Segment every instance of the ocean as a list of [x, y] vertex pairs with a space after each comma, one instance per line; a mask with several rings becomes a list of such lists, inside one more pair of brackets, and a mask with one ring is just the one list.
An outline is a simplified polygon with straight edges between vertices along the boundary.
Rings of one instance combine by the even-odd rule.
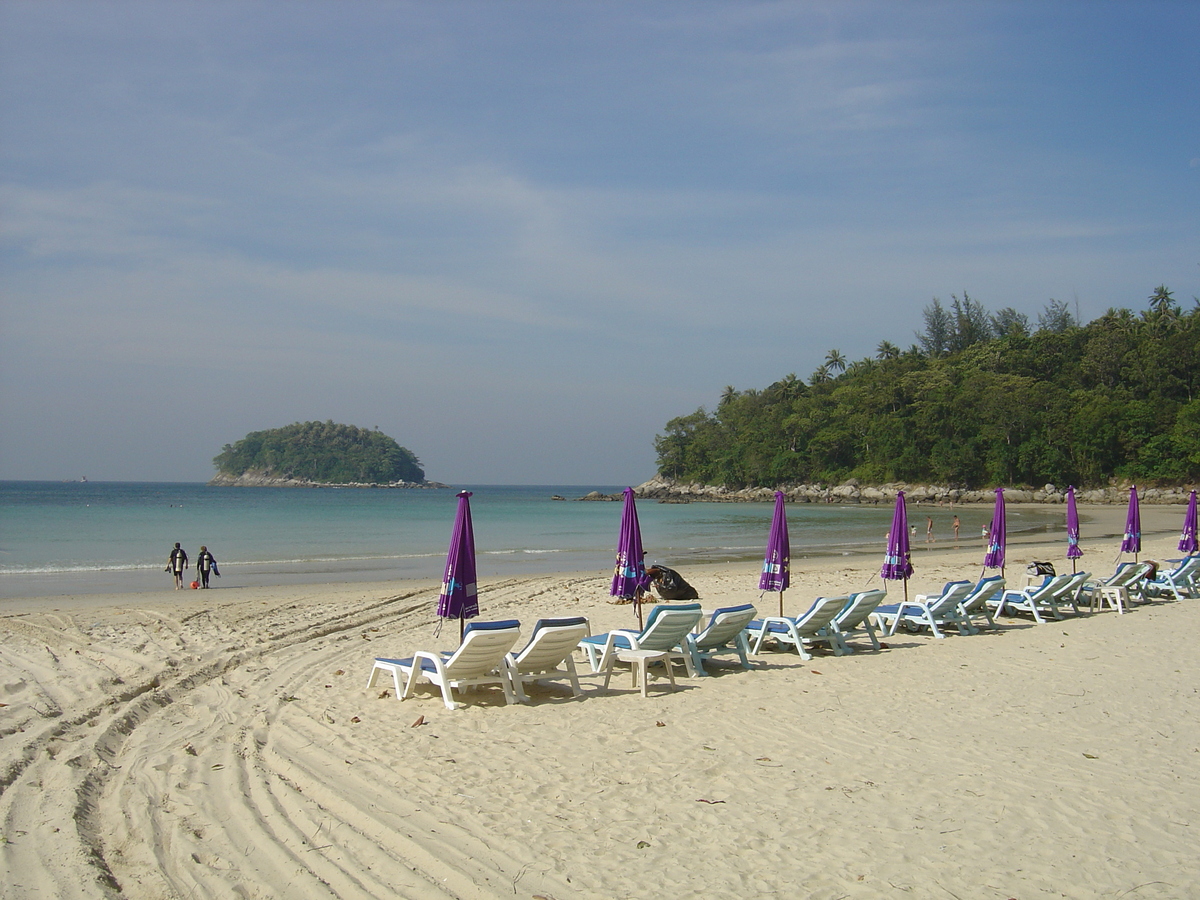
[[[455, 489], [267, 488], [211, 487], [200, 483], [26, 482], [0, 482], [0, 598], [172, 589], [171, 577], [163, 571], [173, 542], [180, 541], [193, 563], [202, 543], [215, 555], [222, 575], [213, 587], [441, 578], [457, 502]], [[591, 490], [617, 494], [623, 485], [469, 485], [480, 578], [546, 573], [611, 570], [621, 515], [620, 502], [573, 502]], [[761, 559], [772, 515], [772, 503], [660, 503], [642, 499], [637, 508], [648, 559], [686, 571], [688, 564]], [[791, 504], [787, 507], [794, 567], [806, 557], [883, 552], [892, 514], [891, 506]], [[990, 520], [990, 509], [910, 507], [910, 520], [919, 528], [914, 554], [924, 546], [925, 515], [932, 515], [941, 545], [952, 539], [951, 520], [956, 513], [961, 517], [961, 546], [979, 544], [981, 527]], [[1008, 510], [1009, 534], [1063, 529], [1061, 508]]]

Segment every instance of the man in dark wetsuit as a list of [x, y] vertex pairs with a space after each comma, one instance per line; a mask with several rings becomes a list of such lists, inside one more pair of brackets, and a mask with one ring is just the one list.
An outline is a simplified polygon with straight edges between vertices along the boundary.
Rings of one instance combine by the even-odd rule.
[[215, 558], [208, 550], [206, 546], [202, 545], [196, 561], [196, 567], [202, 589], [209, 589], [209, 582], [210, 572], [220, 577], [220, 573], [217, 567]]
[[185, 551], [181, 547], [179, 542], [176, 542], [169, 556], [168, 565], [166, 571], [171, 572], [174, 576], [176, 590], [182, 589], [184, 573], [188, 566], [188, 557]]
[[664, 600], [682, 601], [699, 599], [698, 592], [675, 571], [667, 567], [659, 565], [655, 565], [647, 568], [646, 573], [649, 578], [656, 593]]

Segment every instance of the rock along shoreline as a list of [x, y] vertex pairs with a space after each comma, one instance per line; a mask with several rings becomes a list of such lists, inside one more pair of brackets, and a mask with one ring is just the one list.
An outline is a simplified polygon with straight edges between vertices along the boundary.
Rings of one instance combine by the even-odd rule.
[[358, 482], [340, 483], [318, 482], [301, 478], [272, 476], [261, 473], [243, 473], [237, 476], [219, 474], [208, 482], [208, 486], [239, 487], [339, 488], [402, 489], [450, 489], [449, 485], [433, 481], [417, 482], [398, 481], [387, 483], [362, 483]]
[[[854, 478], [840, 485], [808, 484], [778, 486], [788, 501], [795, 503], [840, 503], [881, 504], [894, 501], [899, 491], [904, 491], [907, 499], [913, 503], [965, 504], [994, 502], [995, 489], [967, 490], [945, 486], [896, 483], [877, 485], [862, 485]], [[732, 489], [725, 486], [678, 482], [661, 476], [657, 476], [633, 488], [637, 497], [668, 503], [703, 502], [768, 502], [774, 499], [775, 488], [760, 487]], [[1006, 502], [1022, 503], [1064, 504], [1067, 490], [1048, 483], [1040, 489], [1004, 488]], [[1076, 489], [1076, 500], [1082, 504], [1123, 504], [1128, 503], [1130, 484], [1094, 489]], [[1154, 488], [1138, 489], [1140, 503], [1169, 505], [1186, 503], [1191, 489], [1187, 487]], [[577, 500], [586, 501], [620, 501], [622, 494], [604, 494], [594, 491]]]

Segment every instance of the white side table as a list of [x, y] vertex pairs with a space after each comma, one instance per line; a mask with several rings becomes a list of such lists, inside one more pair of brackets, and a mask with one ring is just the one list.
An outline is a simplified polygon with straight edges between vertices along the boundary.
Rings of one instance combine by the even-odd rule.
[[647, 697], [648, 667], [652, 662], [661, 662], [666, 671], [671, 691], [677, 689], [668, 651], [655, 650], [618, 650], [609, 657], [603, 688], [608, 689], [614, 665], [617, 660], [630, 663], [634, 686], [640, 685], [642, 697]]
[[1090, 606], [1090, 611], [1094, 611], [1098, 608], [1102, 609], [1106, 603], [1117, 610], [1119, 615], [1124, 614], [1124, 608], [1129, 605], [1129, 598], [1127, 588], [1118, 586], [1101, 586], [1093, 589]]

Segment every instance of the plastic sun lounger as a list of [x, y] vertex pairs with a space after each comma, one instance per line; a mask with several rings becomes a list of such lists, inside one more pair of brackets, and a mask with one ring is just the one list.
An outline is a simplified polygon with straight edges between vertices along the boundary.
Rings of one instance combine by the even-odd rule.
[[1055, 605], [1061, 609], [1062, 605], [1070, 604], [1075, 614], [1080, 614], [1080, 603], [1085, 585], [1092, 575], [1087, 572], [1078, 572], [1071, 575], [1069, 579], [1058, 592], [1055, 596]]
[[706, 628], [698, 634], [686, 634], [682, 648], [691, 657], [693, 669], [698, 676], [707, 675], [703, 665], [705, 661], [719, 654], [737, 654], [743, 668], [750, 669], [751, 665], [748, 659], [749, 647], [745, 632], [746, 627], [758, 612], [752, 604], [745, 604], [740, 606], [721, 608], [714, 611]]
[[1197, 593], [1197, 579], [1200, 574], [1200, 554], [1184, 558], [1174, 569], [1162, 571], [1152, 580], [1148, 579], [1145, 586], [1148, 592], [1158, 595], [1172, 594], [1177, 601], [1194, 597]]
[[845, 655], [846, 649], [839, 634], [832, 626], [833, 618], [847, 606], [850, 597], [844, 596], [817, 598], [808, 611], [798, 617], [768, 617], [750, 622], [747, 627], [747, 637], [753, 641], [752, 653], [759, 654], [765, 640], [772, 639], [781, 646], [790, 644], [795, 647], [802, 660], [808, 660], [812, 658], [805, 648], [805, 644], [826, 643], [836, 656]]
[[966, 620], [969, 630], [973, 633], [978, 633], [978, 628], [971, 617], [981, 614], [985, 617], [990, 627], [997, 627], [989, 606], [1004, 590], [1006, 583], [1002, 576], [996, 575], [980, 579], [968, 595], [960, 602], [959, 609]]
[[871, 616], [886, 598], [886, 591], [877, 589], [852, 594], [847, 604], [831, 621], [831, 626], [838, 634], [846, 653], [854, 652], [846, 640], [850, 635], [860, 632], [866, 633], [870, 639], [874, 650], [878, 652], [881, 648]]
[[695, 674], [691, 656], [679, 649], [686, 636], [696, 626], [702, 615], [700, 603], [655, 605], [647, 617], [645, 626], [641, 632], [618, 630], [584, 638], [576, 645], [586, 653], [593, 673], [608, 670], [612, 656], [620, 650], [645, 650], [662, 651], [668, 653], [668, 666], [674, 659], [682, 659], [689, 678]]
[[541, 682], [568, 681], [576, 698], [582, 695], [572, 654], [580, 641], [590, 633], [586, 617], [576, 617], [543, 619], [536, 622], [530, 641], [519, 653], [508, 652], [504, 659], [506, 671], [517, 699], [521, 702], [530, 702], [523, 685], [528, 682]]
[[[409, 659], [376, 658], [366, 687], [372, 688], [379, 673], [391, 673], [397, 697], [402, 700], [410, 696], [419, 677], [440, 687], [445, 706], [452, 711], [456, 708], [451, 691], [489, 684], [501, 684], [508, 705], [516, 702], [508, 677], [503, 668], [505, 654], [512, 648], [520, 634], [519, 622], [515, 620], [492, 622], [471, 622], [465, 629], [461, 645], [452, 653], [418, 651]], [[407, 678], [401, 689], [401, 677]]]
[[1101, 581], [1086, 583], [1080, 589], [1080, 598], [1087, 596], [1091, 608], [1101, 607], [1106, 603], [1117, 610], [1119, 614], [1123, 614], [1125, 605], [1135, 598], [1145, 601], [1145, 590], [1142, 584], [1151, 567], [1149, 563], [1137, 563], [1127, 562], [1119, 565], [1113, 575]]
[[1069, 573], [1046, 577], [1041, 585], [1033, 586], [1020, 590], [1005, 590], [996, 602], [995, 616], [1007, 613], [1030, 612], [1037, 623], [1041, 624], [1046, 621], [1045, 615], [1057, 620], [1063, 618], [1057, 606], [1057, 598], [1073, 577]]
[[911, 602], [878, 607], [873, 615], [882, 630], [887, 625], [886, 633], [893, 636], [901, 624], [913, 629], [928, 627], [935, 638], [943, 640], [944, 636], [939, 628], [951, 624], [956, 626], [960, 634], [970, 634], [969, 624], [959, 610], [960, 603], [972, 591], [972, 584], [967, 581], [947, 582], [940, 595], [930, 597], [920, 594]]

